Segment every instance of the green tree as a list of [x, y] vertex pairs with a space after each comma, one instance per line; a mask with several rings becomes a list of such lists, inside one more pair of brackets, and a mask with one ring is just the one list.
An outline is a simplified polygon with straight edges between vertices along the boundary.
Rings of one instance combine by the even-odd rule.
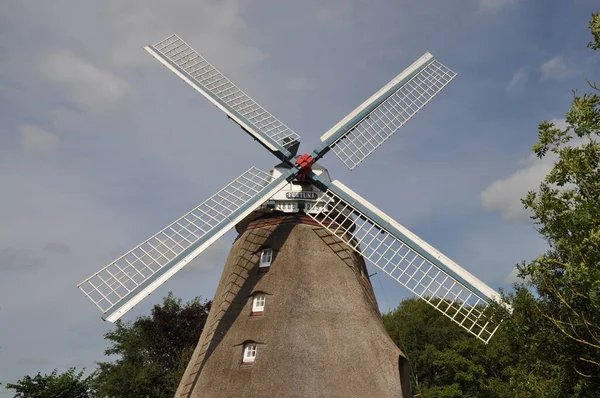
[[106, 334], [105, 338], [110, 341], [110, 346], [104, 354], [119, 357], [112, 362], [98, 362], [99, 369], [93, 383], [100, 397], [147, 398], [160, 398], [173, 396], [206, 322], [211, 303], [202, 301], [198, 298], [184, 304], [169, 293], [161, 306], [155, 306], [150, 316], [139, 317], [132, 323], [116, 322], [116, 329]]
[[50, 375], [44, 374], [43, 376], [39, 373], [34, 377], [26, 376], [14, 383], [8, 383], [6, 388], [15, 390], [15, 398], [91, 398], [94, 396], [92, 392], [91, 383], [93, 375], [83, 378], [84, 370], [76, 374], [73, 367], [66, 372], [58, 374], [56, 368]]
[[544, 302], [539, 300], [525, 285], [516, 285], [515, 290], [508, 298], [513, 307], [513, 312], [505, 319], [494, 338], [486, 348], [488, 352], [499, 349], [506, 353], [513, 360], [505, 362], [503, 373], [509, 382], [508, 392], [503, 396], [525, 398], [537, 398], [546, 397], [550, 398], [563, 397], [567, 398], [595, 396], [585, 384], [581, 385], [581, 378], [573, 369], [571, 356], [565, 354], [572, 350], [572, 343], [552, 325], [551, 321], [543, 315], [547, 312]]
[[504, 339], [499, 339], [498, 333], [487, 346], [469, 334], [422, 299], [408, 299], [401, 302], [398, 308], [383, 316], [385, 327], [392, 339], [407, 356], [411, 367], [411, 383], [414, 395], [419, 393], [425, 398], [436, 397], [440, 398], [461, 397], [508, 397], [510, 373], [506, 372], [507, 368], [515, 362], [517, 356], [510, 352]]
[[[579, 375], [600, 387], [600, 141], [600, 92], [595, 83], [590, 83], [591, 92], [581, 95], [574, 93], [572, 107], [566, 114], [567, 127], [563, 129], [549, 122], [542, 122], [539, 127], [538, 140], [532, 151], [540, 158], [553, 154], [557, 159], [552, 169], [536, 191], [531, 192], [522, 200], [525, 207], [531, 210], [533, 219], [542, 238], [546, 240], [549, 250], [532, 261], [521, 264], [519, 268], [520, 276], [526, 279], [539, 296], [539, 308], [554, 327], [574, 344], [563, 343], [563, 353], [572, 359], [571, 365]], [[594, 13], [590, 25], [593, 41], [587, 45], [596, 51], [600, 46], [600, 13]]]
[[600, 13], [593, 13], [592, 18], [589, 25], [589, 28], [592, 34], [592, 41], [588, 43], [588, 47], [589, 47], [595, 50], [600, 49]]
[[423, 300], [415, 299], [404, 300], [396, 310], [384, 315], [384, 324], [390, 336], [408, 357], [411, 368], [411, 384], [414, 392], [424, 398], [453, 398], [466, 397], [505, 398], [516, 397], [520, 398], [593, 397], [598, 396], [594, 385], [579, 376], [572, 367], [572, 359], [567, 353], [573, 350], [573, 343], [557, 330], [543, 314], [543, 304], [524, 286], [517, 286], [507, 299], [512, 304], [513, 313], [506, 317], [487, 346], [466, 332]]

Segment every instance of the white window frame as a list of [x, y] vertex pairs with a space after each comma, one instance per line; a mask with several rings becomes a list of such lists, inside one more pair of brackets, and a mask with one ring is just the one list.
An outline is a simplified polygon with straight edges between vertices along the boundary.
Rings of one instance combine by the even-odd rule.
[[257, 344], [255, 343], [247, 343], [244, 345], [243, 356], [243, 363], [253, 363], [255, 360], [257, 353]]
[[273, 257], [273, 250], [270, 248], [264, 248], [261, 253], [259, 267], [269, 267], [271, 264]]
[[255, 313], [260, 313], [264, 312], [265, 305], [266, 299], [266, 295], [263, 293], [258, 293], [253, 296], [252, 305], [252, 312]]

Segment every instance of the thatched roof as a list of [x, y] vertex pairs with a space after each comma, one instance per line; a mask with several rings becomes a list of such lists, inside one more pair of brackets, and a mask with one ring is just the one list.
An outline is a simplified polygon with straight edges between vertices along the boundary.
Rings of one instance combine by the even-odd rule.
[[[251, 222], [234, 243], [225, 266], [205, 329], [177, 392], [176, 398], [207, 397], [409, 397], [406, 361], [403, 355], [391, 340], [384, 329], [363, 260], [338, 239], [307, 217], [282, 215]], [[257, 271], [262, 248], [273, 248], [274, 257], [268, 272], [262, 274]], [[266, 294], [265, 310], [261, 316], [251, 316], [252, 295], [258, 292]], [[242, 364], [243, 347], [246, 342], [257, 343], [256, 361], [251, 364]], [[405, 385], [401, 388], [401, 367]]]

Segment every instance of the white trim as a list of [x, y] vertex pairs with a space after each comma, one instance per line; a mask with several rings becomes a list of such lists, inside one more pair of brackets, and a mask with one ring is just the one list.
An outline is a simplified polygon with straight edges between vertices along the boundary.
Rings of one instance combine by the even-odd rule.
[[252, 311], [253, 313], [258, 312], [264, 312], [266, 300], [266, 295], [263, 293], [258, 293], [252, 296]]
[[273, 249], [269, 248], [266, 248], [262, 250], [260, 258], [259, 267], [260, 268], [268, 267], [271, 265], [273, 258]]
[[352, 197], [398, 230], [403, 234], [416, 243], [439, 261], [464, 279], [488, 297], [499, 303], [503, 302], [502, 301], [500, 294], [453, 261], [403, 226], [384, 213], [338, 180], [331, 181], [337, 187]]
[[122, 305], [109, 316], [104, 319], [110, 322], [114, 322], [120, 318], [128, 311], [150, 294], [163, 283], [167, 280], [213, 243], [227, 232], [236, 224], [242, 220], [271, 197], [289, 183], [285, 180], [263, 195], [255, 204], [225, 225], [222, 229], [218, 231], [204, 243], [189, 254], [133, 297]]
[[245, 363], [251, 363], [255, 362], [256, 357], [257, 353], [257, 344], [255, 343], [247, 343], [244, 345], [242, 362]]
[[427, 52], [389, 82], [344, 118], [319, 138], [324, 142], [341, 127], [361, 112], [385, 93], [392, 87], [397, 84], [403, 79], [405, 78], [431, 59], [433, 55]]
[[217, 107], [227, 114], [231, 118], [249, 132], [258, 140], [274, 152], [278, 152], [280, 150], [275, 147], [267, 140], [265, 139], [246, 123], [240, 119], [234, 114], [224, 107], [210, 95], [207, 94], [201, 87], [181, 73], [180, 71], [170, 65], [161, 55], [156, 53], [150, 46], [145, 46], [144, 49], [165, 66], [187, 83], [200, 93]]

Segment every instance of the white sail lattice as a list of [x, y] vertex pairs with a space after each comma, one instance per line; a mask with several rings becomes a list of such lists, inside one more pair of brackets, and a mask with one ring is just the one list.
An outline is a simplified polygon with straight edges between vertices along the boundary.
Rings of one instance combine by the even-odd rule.
[[[499, 295], [486, 285], [414, 235], [339, 182], [335, 181], [335, 186], [352, 195], [354, 203], [359, 202], [368, 209], [371, 215], [359, 210], [352, 204], [330, 189], [316, 203], [322, 211], [308, 215], [344, 242], [375, 266], [417, 295], [470, 333], [486, 343], [493, 335], [499, 325], [491, 320], [489, 308], [491, 301], [499, 301]], [[398, 235], [410, 236], [414, 242], [418, 242], [420, 248], [449, 266], [445, 270], [401, 240]], [[466, 280], [463, 284], [460, 279]]]
[[197, 89], [210, 100], [214, 102], [216, 97], [221, 103], [216, 102], [233, 119], [254, 135], [254, 129], [258, 133], [257, 140], [262, 135], [266, 136], [282, 147], [287, 148], [299, 141], [300, 136], [279, 120], [272, 115], [240, 89], [197, 52], [178, 36], [174, 34], [150, 47], [159, 53], [159, 61], [163, 57], [178, 68], [177, 72], [182, 78], [191, 80], [190, 84], [197, 85]]
[[251, 201], [261, 197], [261, 192], [271, 181], [271, 174], [252, 167], [210, 198], [153, 236], [94, 274], [78, 285], [79, 289], [98, 307], [105, 313], [121, 303], [129, 295], [152, 278], [165, 271], [165, 267], [177, 257], [183, 254], [195, 243], [241, 208]]
[[[455, 77], [456, 73], [449, 69], [434, 58], [430, 54], [426, 54], [353, 112], [344, 120], [349, 120], [351, 116], [357, 116], [380, 98], [389, 94], [389, 90], [395, 90], [390, 96], [352, 125], [348, 126], [346, 131], [331, 145], [332, 150], [349, 169], [353, 169], [418, 112]], [[324, 142], [342, 122], [320, 138]], [[403, 78], [408, 80], [402, 84]]]

